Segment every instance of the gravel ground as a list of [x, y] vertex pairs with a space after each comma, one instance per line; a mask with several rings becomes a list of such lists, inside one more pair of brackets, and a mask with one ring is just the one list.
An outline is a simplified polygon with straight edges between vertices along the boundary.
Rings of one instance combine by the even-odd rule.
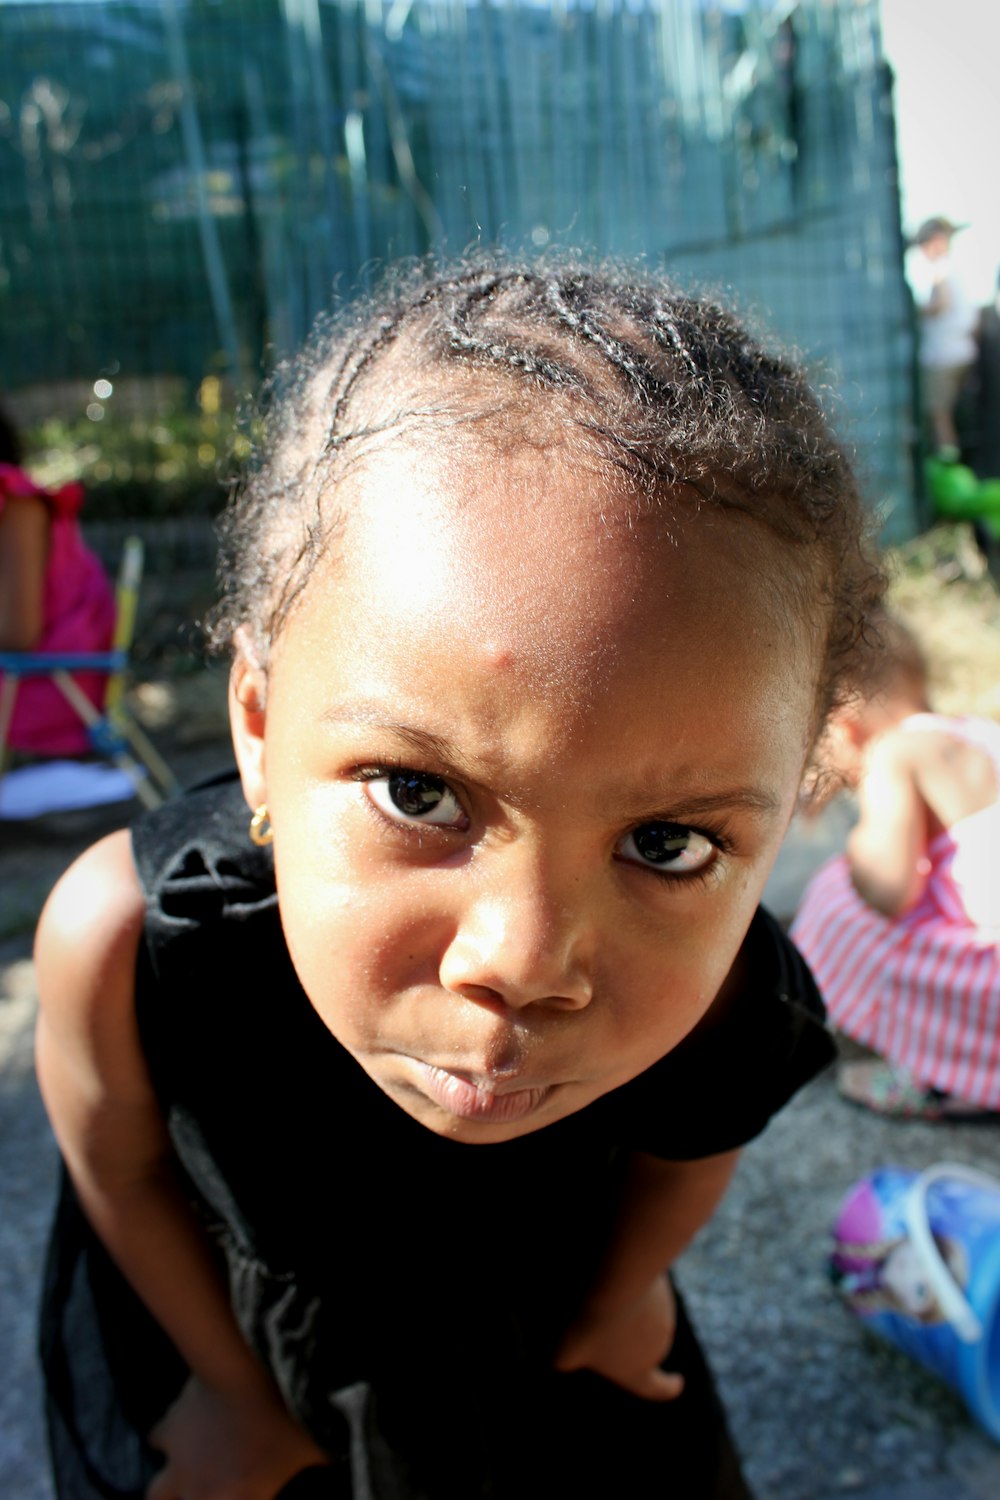
[[[887, 1123], [842, 1101], [829, 1074], [806, 1089], [747, 1152], [723, 1207], [680, 1264], [680, 1281], [718, 1375], [737, 1442], [759, 1500], [995, 1500], [1000, 1493], [1000, 1450], [972, 1423], [959, 1399], [901, 1354], [866, 1335], [839, 1303], [825, 1275], [829, 1229], [842, 1196], [855, 1179], [884, 1162], [919, 1168], [941, 1158], [961, 1161], [1000, 1173], [1000, 1125], [935, 1125]], [[45, 1464], [34, 1356], [35, 1300], [55, 1173], [55, 1154], [33, 1077], [30, 1040], [35, 1001], [29, 937], [23, 931], [0, 942], [0, 1342], [6, 1369], [0, 1388], [0, 1495], [16, 1500], [52, 1500]], [[123, 820], [127, 808], [2, 830], [3, 887], [27, 909], [36, 907], [73, 852]], [[182, 780], [187, 783], [225, 763], [217, 722], [187, 707], [169, 749]], [[807, 872], [843, 831], [835, 822], [798, 832], [785, 851], [770, 892], [775, 910], [787, 911]]]
[[970, 1420], [961, 1401], [907, 1358], [865, 1332], [842, 1307], [825, 1275], [830, 1227], [845, 1191], [862, 1174], [888, 1162], [916, 1169], [946, 1158], [1000, 1173], [1000, 1125], [937, 1125], [883, 1121], [841, 1100], [830, 1073], [809, 1086], [748, 1149], [723, 1207], [680, 1265], [680, 1279], [721, 1385], [735, 1436], [759, 1500], [826, 1500], [845, 1495], [871, 1500], [995, 1500], [1000, 1493], [1000, 1451]]
[[27, 940], [5, 943], [0, 950], [0, 1345], [5, 1370], [0, 1385], [0, 1493], [14, 1500], [49, 1500], [50, 1494], [43, 1461], [34, 1350], [34, 1312], [43, 1243], [55, 1179], [55, 1155], [33, 1075], [30, 1038], [35, 1006], [34, 988]]

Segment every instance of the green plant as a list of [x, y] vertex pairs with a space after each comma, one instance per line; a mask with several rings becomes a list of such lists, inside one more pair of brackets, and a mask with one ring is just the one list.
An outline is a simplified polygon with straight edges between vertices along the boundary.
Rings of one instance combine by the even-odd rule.
[[221, 409], [211, 380], [203, 381], [198, 404], [145, 415], [116, 411], [113, 399], [92, 404], [87, 415], [73, 421], [51, 420], [24, 434], [31, 472], [46, 487], [78, 480], [87, 490], [86, 519], [92, 521], [126, 518], [163, 518], [217, 513], [224, 501], [230, 474], [249, 449], [248, 439], [237, 430], [233, 415]]

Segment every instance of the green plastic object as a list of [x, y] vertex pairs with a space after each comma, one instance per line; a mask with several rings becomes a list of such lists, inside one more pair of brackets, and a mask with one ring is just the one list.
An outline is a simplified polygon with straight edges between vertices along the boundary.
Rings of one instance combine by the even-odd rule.
[[996, 524], [1000, 524], [1000, 478], [989, 478], [980, 482], [977, 499], [979, 512], [982, 516]]
[[980, 513], [979, 482], [971, 469], [963, 464], [948, 464], [929, 459], [927, 466], [928, 485], [935, 508], [939, 514], [956, 519], [973, 519]]

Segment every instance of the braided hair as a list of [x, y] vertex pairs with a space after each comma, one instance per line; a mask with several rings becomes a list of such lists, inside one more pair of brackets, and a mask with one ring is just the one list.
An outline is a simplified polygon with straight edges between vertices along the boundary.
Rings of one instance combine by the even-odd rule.
[[802, 373], [790, 363], [765, 351], [736, 319], [713, 301], [684, 295], [660, 277], [618, 267], [484, 259], [394, 273], [371, 298], [320, 324], [304, 355], [278, 370], [270, 385], [259, 455], [238, 486], [221, 523], [221, 598], [209, 626], [216, 645], [229, 643], [240, 625], [251, 630], [261, 662], [338, 526], [337, 479], [384, 436], [476, 421], [493, 442], [511, 441], [512, 414], [528, 441], [553, 421], [650, 503], [712, 505], [743, 512], [810, 556], [799, 569], [813, 607], [829, 614], [826, 667], [818, 707], [821, 716], [849, 691], [866, 653], [866, 620], [882, 594], [883, 580], [868, 543], [869, 519], [849, 462]]

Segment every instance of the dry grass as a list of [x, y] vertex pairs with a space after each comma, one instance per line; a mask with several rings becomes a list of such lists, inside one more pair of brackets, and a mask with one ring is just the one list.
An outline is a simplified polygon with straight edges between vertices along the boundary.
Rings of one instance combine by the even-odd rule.
[[975, 713], [1000, 720], [1000, 591], [977, 548], [967, 525], [939, 526], [890, 553], [888, 558], [892, 579], [890, 598], [894, 608], [915, 633], [929, 660], [932, 703], [937, 710], [947, 713]]

